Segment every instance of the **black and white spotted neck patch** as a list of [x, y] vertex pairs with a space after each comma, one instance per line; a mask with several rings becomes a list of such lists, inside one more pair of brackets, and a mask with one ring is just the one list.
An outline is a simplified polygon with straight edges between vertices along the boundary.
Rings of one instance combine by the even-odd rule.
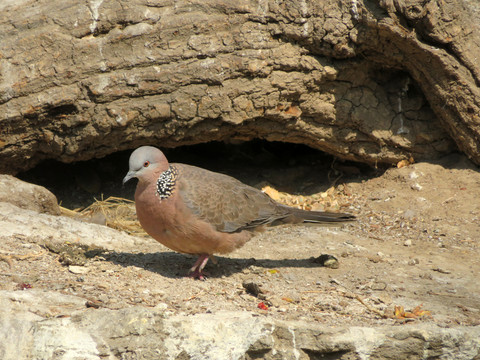
[[161, 200], [166, 199], [171, 196], [175, 187], [178, 173], [178, 171], [175, 167], [171, 166], [165, 171], [163, 171], [157, 181], [157, 188], [156, 192], [158, 196], [159, 196]]

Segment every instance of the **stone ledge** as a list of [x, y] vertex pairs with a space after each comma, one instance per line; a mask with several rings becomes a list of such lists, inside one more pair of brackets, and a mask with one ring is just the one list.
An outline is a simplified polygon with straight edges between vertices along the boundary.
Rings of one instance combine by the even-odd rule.
[[337, 359], [408, 358], [474, 359], [480, 355], [480, 326], [470, 327], [443, 328], [436, 325], [419, 323], [396, 326], [362, 327], [331, 327], [316, 323], [293, 321], [280, 321], [246, 312], [221, 312], [190, 315], [172, 315], [162, 303], [154, 308], [134, 307], [117, 310], [85, 308], [85, 299], [74, 296], [38, 290], [22, 291], [0, 291], [0, 334], [4, 340], [0, 345], [0, 353], [3, 359], [49, 359], [53, 358], [70, 359], [228, 359], [307, 359], [328, 357]]

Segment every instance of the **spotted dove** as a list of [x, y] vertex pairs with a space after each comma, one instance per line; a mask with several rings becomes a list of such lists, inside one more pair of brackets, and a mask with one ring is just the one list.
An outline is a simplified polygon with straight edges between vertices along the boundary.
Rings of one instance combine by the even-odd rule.
[[352, 214], [308, 211], [289, 207], [278, 203], [262, 192], [229, 176], [189, 165], [176, 163], [170, 164], [163, 153], [155, 147], [144, 146], [135, 150], [131, 155], [129, 161], [129, 170], [122, 183], [125, 183], [132, 178], [137, 178], [138, 182], [135, 194], [136, 215], [145, 231], [156, 240], [176, 252], [199, 255], [198, 259], [190, 271], [189, 276], [204, 280], [202, 271], [212, 254], [225, 254], [243, 246], [253, 235], [253, 231], [263, 226], [272, 224], [309, 222], [322, 223], [350, 221], [356, 219]]

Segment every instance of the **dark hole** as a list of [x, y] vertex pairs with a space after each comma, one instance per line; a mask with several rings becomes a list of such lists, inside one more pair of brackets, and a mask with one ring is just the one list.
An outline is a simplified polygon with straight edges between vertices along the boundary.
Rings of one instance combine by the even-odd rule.
[[355, 359], [356, 357], [349, 351], [334, 351], [330, 352], [326, 351], [325, 352], [321, 351], [317, 351], [308, 349], [303, 349], [303, 350], [307, 355], [310, 360], [340, 360]]
[[77, 112], [77, 108], [72, 104], [65, 104], [67, 105], [63, 105], [52, 108], [48, 110], [48, 116], [52, 117], [56, 117], [62, 115], [67, 115], [72, 114]]
[[[249, 185], [259, 187], [269, 185], [280, 191], [305, 195], [324, 191], [330, 187], [338, 176], [342, 177], [337, 184], [352, 178], [360, 178], [371, 170], [366, 165], [342, 163], [325, 153], [303, 145], [256, 140], [235, 145], [218, 142], [213, 142], [190, 146], [183, 146], [171, 149], [162, 149], [170, 162], [179, 162], [201, 167], [230, 175]], [[90, 205], [94, 200], [114, 196], [133, 199], [136, 180], [132, 180], [123, 187], [122, 180], [128, 170], [128, 160], [132, 150], [115, 153], [104, 158], [67, 164], [51, 160], [46, 161], [31, 170], [18, 174], [20, 179], [44, 186], [55, 194], [63, 206], [73, 209]], [[358, 172], [341, 174], [333, 169], [336, 165], [358, 169]]]

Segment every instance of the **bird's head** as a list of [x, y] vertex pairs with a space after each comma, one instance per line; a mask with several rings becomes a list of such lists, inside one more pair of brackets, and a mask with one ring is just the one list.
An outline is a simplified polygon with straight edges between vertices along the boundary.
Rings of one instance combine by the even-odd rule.
[[131, 155], [129, 161], [129, 170], [123, 181], [124, 184], [133, 178], [137, 178], [141, 182], [146, 180], [155, 175], [157, 178], [160, 173], [168, 169], [169, 165], [168, 161], [163, 153], [157, 148], [150, 146], [142, 146], [134, 151]]

